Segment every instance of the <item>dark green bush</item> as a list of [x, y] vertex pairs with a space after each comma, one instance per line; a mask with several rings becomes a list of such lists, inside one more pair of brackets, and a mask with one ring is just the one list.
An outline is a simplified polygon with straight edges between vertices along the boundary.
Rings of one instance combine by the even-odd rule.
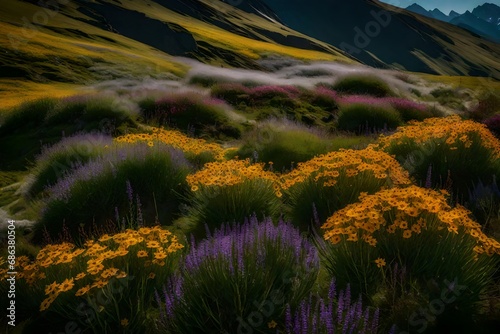
[[[153, 224], [158, 221], [167, 226], [179, 215], [180, 206], [183, 202], [180, 197], [186, 195], [187, 185], [185, 178], [189, 172], [190, 168], [182, 153], [158, 142], [152, 149], [145, 144], [136, 144], [112, 151], [82, 166], [60, 181], [48, 191], [52, 194], [46, 201], [40, 220], [36, 226], [36, 239], [40, 241], [45, 230], [53, 237], [57, 237], [65, 225], [76, 242], [83, 238], [82, 230], [88, 233], [94, 228], [98, 231], [111, 222], [122, 227], [124, 222], [127, 228], [129, 223], [138, 224], [143, 221]], [[126, 216], [129, 222], [123, 221]]]
[[346, 131], [353, 132], [358, 134], [378, 132], [384, 130], [391, 130], [396, 128], [402, 124], [402, 119], [398, 112], [391, 107], [362, 104], [351, 104], [342, 107], [339, 114], [338, 121], [338, 129]]
[[367, 75], [354, 75], [345, 77], [339, 80], [332, 86], [333, 90], [343, 94], [356, 95], [368, 95], [378, 97], [384, 97], [395, 96], [395, 94], [386, 82], [379, 78], [375, 76]]
[[51, 98], [46, 98], [24, 103], [10, 111], [0, 122], [0, 136], [10, 135], [19, 132], [25, 131], [31, 129], [36, 129], [42, 125], [47, 114], [56, 107], [58, 100]]

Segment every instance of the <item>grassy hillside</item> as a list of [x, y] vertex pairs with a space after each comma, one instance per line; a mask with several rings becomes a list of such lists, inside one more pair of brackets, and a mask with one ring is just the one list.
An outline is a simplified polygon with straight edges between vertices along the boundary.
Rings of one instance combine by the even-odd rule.
[[[204, 5], [215, 13], [226, 13], [225, 25], [231, 24], [233, 32], [224, 29], [211, 22], [205, 22], [203, 18], [187, 17], [156, 2], [140, 1], [122, 1], [119, 7], [113, 1], [100, 1], [89, 3], [81, 1], [71, 1], [66, 5], [50, 10], [25, 1], [7, 0], [0, 3], [0, 44], [2, 51], [0, 55], [0, 97], [3, 107], [8, 107], [20, 102], [43, 94], [61, 96], [78, 90], [78, 86], [87, 85], [105, 80], [120, 78], [139, 78], [143, 77], [170, 78], [182, 77], [188, 68], [172, 58], [170, 54], [190, 56], [215, 65], [259, 68], [255, 61], [264, 55], [277, 54], [308, 60], [350, 60], [332, 47], [257, 16], [237, 10], [230, 6], [207, 1]], [[119, 14], [130, 13], [135, 20], [131, 26], [165, 26], [165, 34], [146, 41], [157, 47], [152, 46], [122, 35], [110, 26], [103, 26], [103, 22], [112, 21], [110, 8]], [[182, 40], [177, 39], [179, 34], [194, 41], [194, 46], [182, 54]], [[22, 96], [25, 89], [33, 93]], [[42, 24], [30, 23], [39, 19]], [[153, 35], [146, 30], [144, 36]], [[162, 2], [166, 6], [174, 2]], [[280, 44], [274, 40], [280, 40], [286, 45]], [[161, 51], [159, 45], [165, 46]]]

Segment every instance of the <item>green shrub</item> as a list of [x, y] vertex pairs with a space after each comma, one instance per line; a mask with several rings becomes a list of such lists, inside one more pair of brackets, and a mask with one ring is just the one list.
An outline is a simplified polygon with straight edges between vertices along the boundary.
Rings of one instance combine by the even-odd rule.
[[238, 138], [241, 134], [241, 130], [237, 124], [233, 124], [227, 115], [224, 104], [219, 100], [212, 98], [208, 98], [200, 94], [194, 93], [184, 93], [167, 96], [157, 99], [153, 104], [149, 97], [140, 102], [142, 116], [146, 122], [154, 125], [175, 127], [183, 131], [187, 131], [195, 135], [208, 135], [214, 137], [220, 137], [223, 135], [234, 138]]
[[[74, 96], [63, 100], [53, 109], [46, 115], [45, 123], [49, 126], [64, 124], [66, 127], [70, 124], [78, 130], [91, 131], [103, 131], [102, 127], [108, 127], [113, 126], [113, 130], [119, 127], [123, 123], [133, 124], [138, 116], [137, 106], [132, 102], [117, 96], [97, 95], [83, 95], [81, 96]], [[102, 123], [106, 120], [106, 124]]]
[[474, 120], [480, 122], [500, 112], [500, 97], [498, 94], [488, 93], [480, 97], [477, 105], [472, 108], [468, 113], [469, 117]]
[[276, 227], [269, 218], [259, 223], [255, 216], [244, 223], [223, 226], [209, 238], [191, 246], [190, 253], [186, 256], [179, 275], [174, 279], [167, 282], [162, 295], [157, 294], [157, 301], [160, 306], [160, 329], [165, 332], [180, 333], [250, 333], [254, 331], [261, 333], [275, 333], [277, 329], [267, 324], [272, 323], [284, 323], [286, 304], [296, 307], [312, 288], [318, 274], [319, 264], [315, 247], [309, 242], [290, 224], [279, 222]]
[[293, 163], [303, 162], [312, 158], [316, 155], [322, 154], [334, 149], [334, 143], [328, 139], [326, 134], [321, 133], [321, 131], [312, 129], [290, 121], [283, 120], [281, 121], [269, 121], [249, 132], [243, 137], [243, 145], [236, 151], [233, 154], [243, 158], [248, 158], [266, 163], [272, 162], [274, 169], [278, 171], [287, 170], [291, 168]]
[[251, 103], [250, 102], [249, 89], [242, 84], [230, 83], [224, 84], [217, 84], [211, 88], [211, 95], [214, 97], [219, 98], [224, 100], [230, 104], [236, 106], [243, 104], [247, 105]]
[[182, 202], [179, 196], [185, 196], [187, 189], [185, 178], [190, 168], [182, 153], [160, 143], [151, 148], [138, 143], [111, 151], [107, 154], [82, 166], [60, 181], [48, 191], [52, 194], [46, 201], [40, 220], [36, 226], [36, 240], [41, 241], [45, 229], [51, 237], [57, 237], [64, 224], [69, 230], [69, 234], [78, 242], [83, 235], [82, 230], [89, 234], [94, 229], [98, 231], [111, 222], [122, 225], [126, 216], [134, 222], [138, 220], [153, 223], [158, 221], [166, 225], [170, 224], [179, 213], [179, 207]]
[[[418, 124], [405, 128], [391, 136], [383, 138], [383, 150], [394, 156], [416, 181], [421, 186], [446, 189], [451, 192], [454, 200], [464, 204], [469, 202], [470, 193], [475, 185], [479, 182], [489, 186], [493, 181], [494, 175], [498, 172], [494, 162], [497, 158], [494, 147], [496, 139], [485, 129], [471, 121], [464, 121], [470, 123], [464, 123], [457, 117], [456, 121], [433, 119], [429, 119], [424, 125]], [[441, 136], [427, 137], [428, 133], [437, 133]]]
[[354, 75], [345, 77], [337, 81], [332, 87], [332, 89], [340, 93], [354, 95], [369, 95], [377, 97], [385, 97], [394, 96], [395, 94], [386, 82], [379, 78], [375, 76], [367, 75]]
[[0, 136], [11, 135], [17, 132], [24, 131], [31, 129], [37, 129], [44, 121], [47, 114], [56, 107], [58, 100], [51, 98], [44, 98], [24, 103], [10, 111], [3, 119], [0, 123]]
[[361, 104], [351, 104], [341, 107], [338, 119], [338, 129], [346, 131], [353, 132], [357, 134], [376, 132], [383, 130], [389, 130], [397, 128], [402, 122], [400, 114], [397, 111], [390, 107]]
[[37, 157], [34, 167], [32, 171], [34, 175], [33, 179], [30, 183], [25, 195], [31, 198], [35, 197], [42, 192], [46, 188], [53, 185], [61, 178], [67, 175], [73, 169], [79, 167], [100, 154], [104, 151], [104, 145], [112, 145], [112, 138], [106, 136], [95, 134], [86, 134], [70, 137], [65, 139], [51, 147], [44, 150], [41, 155]]
[[254, 214], [260, 219], [267, 216], [277, 218], [280, 212], [280, 201], [276, 195], [272, 181], [261, 179], [252, 179], [234, 185], [224, 186], [205, 186], [201, 185], [198, 190], [193, 193], [189, 201], [188, 219], [193, 226], [187, 232], [193, 234], [197, 239], [205, 237], [206, 227], [212, 229], [220, 225], [221, 223], [241, 221]]

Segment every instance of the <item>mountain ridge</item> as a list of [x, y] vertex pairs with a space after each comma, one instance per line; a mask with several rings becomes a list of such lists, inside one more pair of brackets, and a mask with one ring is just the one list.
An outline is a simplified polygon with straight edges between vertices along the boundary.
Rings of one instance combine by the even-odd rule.
[[427, 17], [432, 18], [458, 26], [471, 31], [496, 43], [500, 43], [500, 7], [491, 3], [487, 3], [477, 6], [471, 11], [467, 10], [464, 14], [460, 14], [452, 10], [448, 16], [436, 8], [433, 10], [428, 10], [415, 3], [405, 8], [408, 10]]

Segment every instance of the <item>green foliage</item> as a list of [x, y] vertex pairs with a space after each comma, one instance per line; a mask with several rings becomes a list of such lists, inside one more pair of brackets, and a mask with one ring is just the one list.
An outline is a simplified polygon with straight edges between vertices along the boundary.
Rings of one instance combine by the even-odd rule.
[[465, 111], [465, 108], [463, 104], [463, 95], [455, 89], [445, 88], [436, 88], [429, 93], [442, 105], [449, 107], [456, 110]]
[[305, 129], [276, 129], [271, 125], [267, 125], [256, 129], [246, 134], [244, 138], [244, 143], [237, 152], [233, 154], [243, 158], [250, 158], [267, 163], [272, 161], [274, 169], [278, 171], [287, 170], [291, 168], [293, 164], [311, 159], [316, 155], [322, 154], [332, 150], [332, 145], [329, 140], [323, 138]]
[[49, 98], [46, 98], [24, 103], [9, 112], [0, 123], [0, 137], [9, 134], [13, 134], [31, 129], [35, 129], [43, 123], [46, 116], [57, 104], [57, 99]]
[[336, 82], [332, 87], [332, 89], [340, 93], [352, 95], [368, 95], [378, 97], [384, 97], [395, 96], [395, 94], [386, 82], [379, 78], [375, 76], [367, 75], [354, 75], [345, 77]]
[[260, 219], [264, 217], [271, 217], [275, 218], [279, 216], [281, 204], [279, 199], [276, 195], [271, 181], [260, 179], [247, 180], [242, 183], [228, 186], [205, 186], [201, 185], [199, 189], [192, 194], [189, 200], [190, 206], [188, 213], [188, 219], [192, 225], [192, 229], [187, 232], [192, 233], [197, 238], [204, 238], [206, 231], [206, 224], [211, 231], [222, 223], [242, 221], [246, 218], [254, 214]]
[[338, 129], [346, 131], [353, 132], [357, 134], [362, 134], [366, 132], [377, 132], [383, 130], [387, 130], [394, 129], [403, 123], [399, 114], [394, 108], [373, 105], [361, 104], [350, 104], [342, 107], [338, 119]]
[[270, 122], [247, 133], [243, 139], [243, 144], [238, 150], [231, 154], [244, 158], [256, 159], [258, 161], [266, 163], [273, 162], [272, 168], [277, 171], [289, 170], [298, 163], [306, 161], [318, 155], [344, 148], [360, 147], [370, 142], [370, 139], [366, 137], [344, 136], [332, 137], [318, 130], [312, 128], [308, 128], [291, 122], [285, 122], [281, 127], [279, 123]]
[[105, 144], [111, 144], [111, 138], [97, 135], [79, 135], [81, 136], [72, 137], [65, 139], [52, 147], [39, 156], [32, 171], [33, 175], [33, 180], [29, 183], [29, 187], [24, 194], [29, 198], [33, 198], [40, 194], [46, 188], [55, 184], [58, 180], [66, 175], [73, 169], [81, 166], [93, 158], [95, 158], [103, 152]]
[[[423, 217], [428, 228], [408, 239], [403, 238], [403, 232], [399, 230], [391, 234], [385, 229], [373, 233], [378, 245], [373, 247], [364, 242], [342, 241], [336, 246], [328, 242], [320, 248], [320, 254], [324, 264], [331, 277], [335, 277], [340, 287], [350, 284], [354, 294], [361, 293], [375, 305], [386, 311], [384, 315], [387, 329], [395, 322], [400, 328], [415, 333], [434, 326], [459, 329], [463, 322], [472, 321], [473, 315], [478, 313], [478, 304], [485, 289], [491, 282], [497, 258], [483, 254], [475, 260], [473, 248], [477, 242], [460, 228], [457, 235], [439, 227], [435, 217], [429, 216]], [[437, 300], [443, 302], [442, 312], [425, 321], [416, 322], [416, 319], [425, 319], [421, 312], [431, 307], [436, 307]], [[378, 268], [374, 261], [379, 258], [387, 260], [387, 266]], [[412, 326], [408, 329], [408, 319], [414, 319]], [[410, 226], [416, 218], [408, 217], [408, 222]], [[394, 222], [394, 216], [388, 215], [390, 223]], [[395, 277], [394, 273], [395, 267], [401, 271]], [[448, 303], [442, 301], [445, 297]]]
[[307, 231], [312, 229], [318, 228], [317, 224], [324, 222], [331, 215], [336, 211], [351, 203], [355, 203], [362, 192], [366, 192], [372, 194], [381, 189], [387, 183], [387, 179], [376, 179], [371, 171], [364, 171], [359, 173], [353, 177], [346, 177], [345, 170], [341, 170], [337, 182], [334, 186], [323, 186], [324, 180], [315, 181], [313, 176], [304, 182], [298, 183], [294, 185], [284, 193], [284, 199], [286, 207], [286, 212], [290, 220], [303, 231]]
[[131, 149], [113, 151], [97, 160], [84, 165], [57, 183], [54, 187], [50, 189], [51, 195], [46, 201], [44, 210], [36, 227], [36, 239], [40, 241], [45, 229], [54, 238], [61, 232], [64, 223], [68, 228], [70, 234], [77, 242], [82, 236], [81, 229], [89, 233], [96, 226], [97, 232], [111, 222], [123, 223], [120, 217], [126, 216], [134, 207], [138, 212], [136, 217], [142, 216], [144, 220], [153, 223], [158, 221], [165, 225], [170, 224], [179, 214], [179, 208], [182, 202], [180, 196], [185, 195], [187, 188], [186, 177], [190, 170], [181, 153], [170, 148], [165, 145], [159, 143], [153, 148], [137, 144]]
[[74, 126], [80, 127], [84, 130], [98, 130], [95, 125], [103, 120], [107, 120], [111, 124], [116, 125], [125, 122], [133, 122], [138, 114], [134, 104], [116, 96], [93, 96], [77, 96], [70, 99], [62, 100], [57, 106], [48, 113], [45, 121], [48, 126], [59, 124], [71, 124]]
[[494, 175], [498, 173], [494, 163], [493, 151], [482, 145], [481, 138], [475, 133], [469, 133], [470, 146], [458, 139], [451, 145], [446, 144], [446, 139], [437, 139], [433, 138], [423, 143], [417, 143], [410, 139], [404, 138], [397, 143], [391, 144], [385, 151], [394, 156], [415, 180], [417, 184], [423, 186], [427, 184], [434, 188], [443, 188], [451, 191], [453, 198], [461, 203], [469, 202], [470, 192], [479, 181], [487, 185], [493, 182]]

